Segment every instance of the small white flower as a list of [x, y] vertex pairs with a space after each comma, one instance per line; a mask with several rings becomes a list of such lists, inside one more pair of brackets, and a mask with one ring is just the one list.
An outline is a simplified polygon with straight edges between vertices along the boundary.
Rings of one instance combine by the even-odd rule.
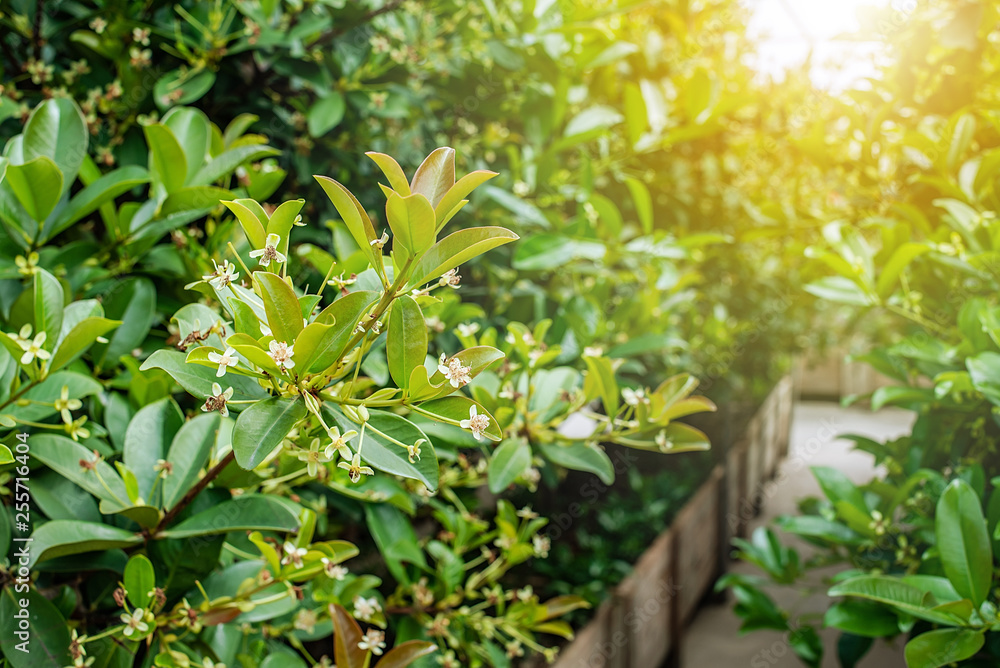
[[421, 449], [420, 447], [422, 443], [426, 442], [426, 439], [419, 439], [412, 445], [407, 446], [408, 456], [408, 461], [412, 464], [420, 460], [421, 453]]
[[535, 535], [533, 538], [533, 548], [535, 555], [541, 558], [545, 558], [548, 556], [551, 546], [551, 542], [549, 538], [541, 535]]
[[249, 252], [249, 256], [253, 258], [259, 258], [259, 262], [261, 266], [267, 266], [272, 262], [284, 263], [286, 260], [286, 256], [278, 251], [277, 247], [280, 243], [280, 236], [272, 233], [267, 236], [264, 248]]
[[306, 450], [302, 449], [297, 452], [297, 458], [307, 464], [307, 472], [312, 477], [316, 477], [320, 464], [328, 462], [331, 458], [327, 456], [325, 452], [319, 451], [320, 438], [314, 438], [311, 442], [310, 449]]
[[318, 620], [316, 613], [312, 610], [306, 609], [302, 609], [297, 614], [293, 623], [294, 628], [308, 633], [312, 633]]
[[374, 248], [379, 251], [383, 248], [388, 241], [389, 237], [387, 232], [383, 232], [382, 236], [380, 238], [370, 241], [370, 245]]
[[82, 401], [78, 399], [69, 399], [69, 387], [65, 384], [61, 390], [60, 397], [54, 401], [53, 407], [59, 412], [64, 423], [69, 424], [73, 421], [71, 411], [80, 409], [82, 406]]
[[228, 387], [224, 391], [219, 383], [213, 383], [212, 388], [212, 395], [207, 398], [201, 410], [205, 412], [217, 411], [224, 417], [228, 416], [229, 412], [227, 407], [227, 403], [233, 395], [234, 391], [232, 387]]
[[375, 655], [381, 655], [386, 645], [384, 641], [384, 633], [376, 629], [369, 629], [358, 644], [359, 649], [370, 651]]
[[269, 345], [269, 355], [283, 372], [294, 367], [295, 363], [292, 359], [294, 346], [276, 340], [272, 340]]
[[460, 336], [467, 337], [473, 336], [475, 334], [480, 330], [480, 324], [473, 322], [471, 323], [465, 323], [459, 324], [456, 328]]
[[342, 458], [347, 459], [351, 459], [352, 453], [350, 449], [347, 445], [347, 441], [357, 436], [356, 430], [350, 430], [341, 435], [338, 427], [333, 427], [328, 433], [331, 439], [331, 443], [326, 446], [325, 453], [328, 458], [332, 459], [335, 453], [339, 453]]
[[284, 556], [281, 562], [283, 565], [292, 564], [297, 568], [302, 568], [302, 558], [307, 554], [308, 550], [305, 548], [298, 548], [293, 544], [289, 542], [284, 542]]
[[490, 420], [488, 416], [484, 414], [478, 414], [477, 409], [477, 405], [473, 404], [470, 408], [469, 419], [460, 421], [461, 428], [470, 429], [477, 440], [481, 440], [483, 432], [490, 427]]
[[221, 291], [232, 283], [239, 279], [240, 274], [235, 271], [236, 267], [226, 259], [220, 267], [213, 258], [212, 262], [215, 268], [213, 274], [203, 275], [202, 279], [206, 281], [216, 289]]
[[644, 389], [640, 388], [637, 390], [633, 390], [630, 388], [624, 388], [622, 391], [622, 395], [627, 405], [636, 406], [642, 403], [648, 403], [648, 399], [646, 398]]
[[353, 604], [355, 615], [359, 620], [366, 621], [372, 619], [377, 612], [381, 611], [381, 606], [375, 597], [367, 598], [359, 596], [354, 599]]
[[471, 381], [471, 367], [462, 365], [461, 361], [456, 356], [446, 361], [445, 355], [442, 353], [439, 363], [438, 369], [449, 381], [453, 388], [459, 388], [467, 384]]
[[238, 364], [239, 360], [235, 350], [230, 347], [222, 354], [211, 352], [208, 353], [208, 361], [219, 365], [216, 375], [218, 377], [223, 377], [226, 373], [229, 367], [234, 367]]
[[654, 440], [660, 451], [665, 452], [673, 448], [674, 446], [672, 440], [668, 439], [665, 430], [661, 430], [656, 436]]
[[47, 337], [47, 333], [43, 331], [37, 333], [32, 341], [19, 341], [21, 348], [25, 351], [20, 360], [21, 364], [28, 365], [36, 358], [40, 360], [50, 360], [51, 354], [42, 347]]
[[347, 568], [338, 564], [331, 562], [328, 558], [324, 557], [321, 560], [325, 574], [333, 580], [342, 581], [349, 572]]
[[20, 329], [18, 333], [8, 333], [7, 336], [20, 346], [23, 349], [25, 345], [30, 343], [32, 328], [32, 324], [25, 324]]
[[126, 637], [130, 636], [137, 632], [141, 634], [148, 630], [148, 625], [144, 622], [145, 611], [141, 608], [135, 608], [131, 615], [123, 614], [120, 617], [121, 621], [127, 625], [123, 632]]
[[459, 286], [461, 280], [461, 276], [457, 273], [457, 269], [451, 269], [439, 278], [438, 284], [443, 287], [448, 286], [457, 289]]
[[588, 346], [584, 348], [583, 355], [585, 357], [600, 357], [603, 353], [603, 348], [599, 346]]
[[359, 482], [362, 474], [369, 476], [373, 475], [374, 471], [370, 467], [362, 465], [359, 454], [355, 453], [350, 464], [344, 461], [338, 462], [338, 467], [348, 471], [351, 480], [354, 484]]

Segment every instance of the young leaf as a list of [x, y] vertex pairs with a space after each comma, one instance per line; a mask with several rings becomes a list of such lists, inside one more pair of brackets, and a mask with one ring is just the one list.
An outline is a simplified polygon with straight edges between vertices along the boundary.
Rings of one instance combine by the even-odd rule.
[[368, 652], [359, 648], [358, 644], [362, 639], [361, 629], [357, 623], [343, 607], [337, 604], [330, 604], [330, 615], [333, 623], [334, 633], [334, 662], [340, 668], [366, 668], [365, 665]]
[[435, 280], [448, 271], [471, 259], [496, 247], [519, 239], [518, 235], [502, 227], [480, 227], [459, 230], [439, 241], [425, 253], [413, 273], [408, 285], [414, 287], [422, 285], [431, 280]]
[[388, 198], [386, 208], [387, 221], [394, 236], [394, 251], [397, 243], [410, 255], [419, 256], [433, 245], [435, 240], [435, 215], [428, 199], [419, 193], [404, 197], [392, 192]]
[[237, 218], [251, 246], [256, 249], [263, 248], [266, 242], [266, 234], [264, 225], [267, 221], [266, 216], [262, 219], [241, 200], [236, 200], [232, 201], [221, 201]]
[[423, 363], [427, 354], [427, 328], [419, 305], [409, 295], [403, 295], [392, 306], [389, 317], [386, 348], [390, 374], [397, 386], [404, 389], [408, 386], [410, 375], [415, 367]]
[[277, 275], [268, 272], [260, 271], [254, 273], [254, 279], [258, 286], [263, 301], [269, 327], [272, 331], [275, 340], [292, 345], [303, 328], [303, 320], [298, 302], [294, 291], [290, 285]]
[[374, 152], [367, 152], [366, 155], [376, 163], [386, 177], [392, 190], [404, 197], [411, 195], [410, 186], [402, 169], [396, 161], [390, 156], [382, 153]]
[[416, 171], [410, 185], [411, 193], [423, 195], [435, 208], [446, 194], [455, 184], [455, 150], [449, 147], [442, 147], [433, 151], [423, 162]]
[[439, 231], [446, 217], [477, 187], [497, 176], [496, 172], [481, 170], [477, 170], [462, 177], [447, 191], [435, 206], [435, 214], [438, 226], [436, 231]]
[[147, 143], [149, 147], [149, 171], [155, 184], [162, 186], [165, 194], [169, 194], [184, 187], [188, 171], [187, 159], [181, 146], [171, 130], [162, 124], [150, 124], [143, 128]]

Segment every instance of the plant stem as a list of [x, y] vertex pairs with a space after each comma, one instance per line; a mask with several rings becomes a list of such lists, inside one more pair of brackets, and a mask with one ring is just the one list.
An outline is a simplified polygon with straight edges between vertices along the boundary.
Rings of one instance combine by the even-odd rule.
[[225, 469], [228, 464], [235, 460], [235, 452], [231, 449], [225, 457], [214, 466], [191, 488], [177, 504], [166, 513], [157, 526], [150, 534], [155, 535], [162, 531], [179, 513]]

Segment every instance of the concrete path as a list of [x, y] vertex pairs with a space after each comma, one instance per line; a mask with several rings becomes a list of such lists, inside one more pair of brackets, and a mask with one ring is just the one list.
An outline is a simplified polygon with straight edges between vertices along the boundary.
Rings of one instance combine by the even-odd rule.
[[[845, 472], [854, 482], [861, 483], [871, 479], [874, 469], [873, 458], [868, 454], [851, 450], [851, 442], [833, 438], [838, 434], [850, 433], [868, 436], [880, 440], [908, 433], [913, 419], [913, 413], [896, 409], [886, 409], [874, 414], [866, 407], [842, 408], [835, 403], [801, 402], [794, 407], [789, 454], [772, 483], [765, 487], [765, 500], [762, 514], [751, 522], [750, 531], [779, 515], [796, 513], [798, 499], [822, 494], [809, 470], [810, 466], [830, 466]], [[733, 613], [730, 604], [702, 607], [686, 634], [681, 661], [682, 668], [799, 668], [803, 665], [789, 648], [784, 637], [779, 632], [761, 631], [739, 636], [740, 621]], [[826, 608], [820, 571], [814, 571], [808, 582], [817, 584], [818, 592], [812, 595], [775, 587], [771, 592], [778, 604], [785, 609], [822, 612]], [[899, 638], [893, 645], [877, 641], [859, 668], [905, 668], [902, 653], [903, 640]], [[825, 648], [823, 668], [840, 668], [836, 656], [837, 630], [827, 630], [822, 633]], [[754, 566], [732, 561], [731, 571], [760, 574]], [[809, 547], [800, 541], [796, 545], [805, 559]]]

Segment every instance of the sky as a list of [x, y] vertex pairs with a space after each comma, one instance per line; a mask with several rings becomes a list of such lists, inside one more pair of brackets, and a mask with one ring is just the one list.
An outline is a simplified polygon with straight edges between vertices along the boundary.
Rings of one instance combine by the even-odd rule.
[[816, 86], [830, 90], [843, 90], [875, 72], [870, 60], [881, 51], [879, 42], [860, 42], [844, 38], [860, 29], [856, 10], [866, 6], [885, 7], [890, 5], [902, 11], [916, 4], [916, 0], [743, 0], [752, 10], [748, 33], [759, 41], [759, 56], [754, 65], [761, 73], [779, 79], [785, 70], [802, 64], [813, 46], [813, 66], [811, 77]]

